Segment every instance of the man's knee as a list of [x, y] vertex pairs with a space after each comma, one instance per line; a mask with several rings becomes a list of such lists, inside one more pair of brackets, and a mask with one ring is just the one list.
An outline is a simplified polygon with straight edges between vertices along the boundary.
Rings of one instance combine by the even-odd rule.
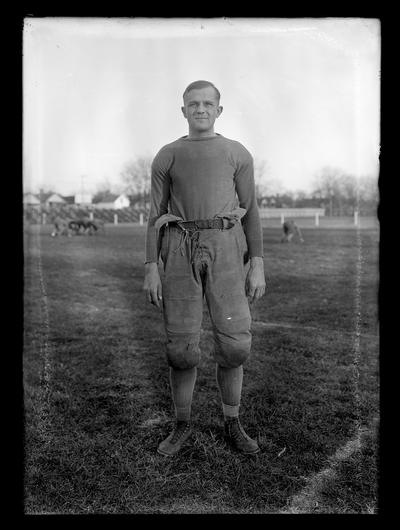
[[249, 357], [251, 349], [251, 336], [238, 340], [231, 340], [227, 342], [222, 342], [218, 340], [215, 341], [214, 355], [216, 363], [223, 367], [230, 368], [235, 368], [243, 364]]
[[175, 369], [180, 370], [184, 370], [192, 368], [199, 364], [200, 358], [199, 338], [177, 337], [171, 337], [167, 339], [166, 347], [166, 351], [168, 364]]

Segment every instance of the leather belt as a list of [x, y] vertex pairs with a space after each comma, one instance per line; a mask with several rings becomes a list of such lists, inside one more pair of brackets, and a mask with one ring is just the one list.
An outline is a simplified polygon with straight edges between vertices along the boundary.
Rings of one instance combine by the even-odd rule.
[[177, 224], [183, 228], [187, 230], [192, 230], [215, 229], [222, 229], [226, 227], [230, 223], [225, 224], [223, 218], [217, 218], [213, 219], [200, 220], [186, 221], [178, 221]]

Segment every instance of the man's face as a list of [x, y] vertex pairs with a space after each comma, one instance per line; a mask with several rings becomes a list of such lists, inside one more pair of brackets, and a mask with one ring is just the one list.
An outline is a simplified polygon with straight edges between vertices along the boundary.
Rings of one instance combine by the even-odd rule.
[[200, 89], [193, 89], [185, 95], [182, 111], [189, 124], [189, 131], [197, 133], [202, 133], [213, 132], [213, 129], [216, 118], [221, 114], [222, 108], [219, 104], [215, 90], [211, 86]]

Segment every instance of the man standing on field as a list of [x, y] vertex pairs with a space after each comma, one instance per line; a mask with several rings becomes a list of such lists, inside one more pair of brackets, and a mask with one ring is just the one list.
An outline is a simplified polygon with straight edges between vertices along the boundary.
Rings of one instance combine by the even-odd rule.
[[[147, 229], [144, 290], [150, 303], [163, 308], [166, 337], [166, 353], [170, 371], [170, 383], [176, 418], [175, 428], [158, 447], [158, 453], [169, 456], [176, 454], [191, 434], [191, 406], [200, 355], [199, 343], [203, 309], [203, 298], [205, 296], [213, 326], [214, 340], [213, 354], [216, 364], [216, 378], [220, 393], [227, 441], [238, 451], [252, 455], [260, 450], [258, 444], [246, 434], [239, 420], [239, 413], [243, 376], [243, 364], [250, 354], [251, 342], [251, 319], [249, 303], [263, 296], [265, 289], [261, 224], [255, 194], [252, 156], [241, 144], [214, 132], [214, 123], [222, 111], [219, 90], [209, 81], [194, 81], [184, 91], [182, 112], [188, 123], [189, 134], [163, 147], [156, 156], [152, 164], [150, 216]], [[164, 269], [162, 283], [158, 270], [159, 256], [162, 260]], [[250, 261], [247, 273], [245, 266]]]

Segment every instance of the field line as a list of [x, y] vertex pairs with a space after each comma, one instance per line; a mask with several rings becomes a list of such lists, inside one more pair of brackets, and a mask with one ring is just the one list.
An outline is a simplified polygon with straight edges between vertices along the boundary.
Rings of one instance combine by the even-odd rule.
[[[357, 227], [357, 252], [355, 296], [354, 304], [355, 318], [355, 328], [353, 332], [348, 332], [353, 338], [353, 380], [355, 403], [355, 413], [356, 417], [355, 424], [356, 435], [345, 444], [339, 448], [330, 460], [330, 464], [318, 473], [313, 475], [307, 480], [308, 484], [296, 495], [292, 499], [287, 509], [280, 512], [288, 514], [299, 513], [309, 513], [320, 510], [317, 509], [320, 502], [320, 497], [327, 484], [333, 481], [337, 476], [337, 469], [340, 463], [349, 459], [352, 455], [361, 450], [362, 444], [362, 438], [376, 426], [378, 419], [374, 418], [372, 424], [369, 428], [361, 427], [359, 378], [360, 344], [360, 339], [363, 335], [361, 332], [361, 279], [363, 271], [363, 250], [359, 227]], [[370, 335], [364, 334], [364, 336], [370, 337]]]
[[45, 443], [49, 443], [50, 421], [49, 416], [50, 410], [50, 396], [51, 374], [52, 369], [51, 364], [51, 353], [49, 344], [50, 328], [49, 308], [47, 292], [43, 268], [42, 253], [40, 235], [40, 231], [36, 234], [37, 260], [37, 265], [39, 277], [40, 290], [41, 296], [39, 309], [43, 326], [40, 336], [40, 352], [43, 363], [42, 373], [40, 374], [41, 386], [39, 397], [39, 408], [38, 431], [42, 439]]
[[355, 332], [353, 336], [353, 382], [355, 398], [355, 411], [358, 431], [360, 430], [361, 422], [361, 401], [359, 385], [360, 375], [359, 365], [361, 350], [360, 340], [361, 334], [361, 317], [362, 313], [361, 294], [361, 281], [363, 270], [363, 253], [362, 242], [359, 225], [358, 223], [356, 236], [357, 238], [357, 251], [356, 274], [355, 297], [354, 303], [355, 319]]
[[363, 443], [363, 438], [374, 429], [375, 429], [378, 423], [378, 419], [376, 416], [369, 427], [361, 428], [357, 427], [356, 435], [337, 450], [333, 456], [329, 460], [329, 465], [325, 468], [307, 478], [307, 484], [300, 492], [292, 497], [287, 508], [278, 513], [287, 514], [309, 513], [319, 511], [318, 506], [322, 506], [323, 502], [320, 498], [321, 494], [328, 484], [337, 478], [337, 469], [340, 464], [348, 459], [357, 452], [361, 450]]
[[358, 328], [356, 331], [350, 331], [338, 329], [329, 329], [313, 326], [308, 326], [300, 324], [296, 324], [281, 322], [267, 322], [253, 319], [252, 321], [253, 325], [262, 327], [271, 328], [282, 328], [304, 330], [308, 331], [312, 331], [322, 333], [336, 333], [342, 335], [347, 335], [352, 336], [357, 335], [357, 337], [373, 338], [378, 339], [378, 335], [369, 333], [361, 333]]

